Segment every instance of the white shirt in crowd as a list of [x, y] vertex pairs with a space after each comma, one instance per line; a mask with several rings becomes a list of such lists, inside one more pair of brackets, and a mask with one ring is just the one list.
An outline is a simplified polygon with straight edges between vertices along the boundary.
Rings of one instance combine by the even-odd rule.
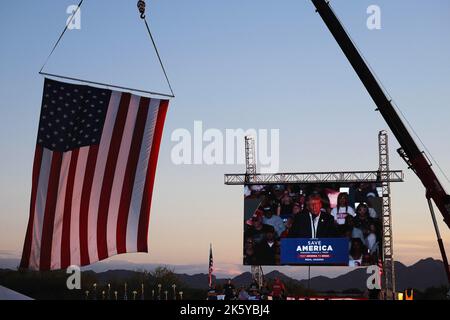
[[270, 218], [263, 217], [263, 223], [269, 225], [273, 226], [278, 237], [283, 233], [285, 229], [285, 225], [283, 221], [279, 216], [274, 215]]
[[367, 237], [365, 241], [365, 244], [368, 249], [369, 249], [370, 253], [372, 253], [376, 251], [377, 249], [377, 238], [375, 234], [374, 233], [370, 233]]
[[375, 209], [373, 208], [368, 208], [369, 216], [374, 219], [377, 219], [378, 217], [378, 215]]
[[351, 255], [349, 258], [349, 266], [352, 267], [358, 267], [362, 265], [362, 256], [358, 259], [354, 259]]
[[365, 243], [365, 240], [364, 235], [361, 229], [354, 227], [352, 231], [352, 238], [357, 238], [361, 239], [362, 243]]
[[251, 196], [251, 189], [247, 186], [245, 186], [244, 189], [244, 196], [247, 197]]
[[332, 209], [331, 214], [334, 218], [338, 225], [344, 225], [347, 215], [350, 215], [354, 217], [356, 216], [354, 209], [352, 207], [348, 206], [349, 207], [339, 207], [339, 212], [337, 207]]

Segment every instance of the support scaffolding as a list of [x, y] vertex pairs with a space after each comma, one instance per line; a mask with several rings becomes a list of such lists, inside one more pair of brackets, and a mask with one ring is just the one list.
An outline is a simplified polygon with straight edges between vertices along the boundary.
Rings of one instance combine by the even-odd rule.
[[[227, 185], [240, 185], [251, 184], [255, 185], [268, 184], [302, 183], [300, 184], [317, 183], [350, 183], [363, 182], [374, 183], [381, 182], [382, 178], [379, 171], [347, 171], [343, 172], [324, 172], [290, 173], [264, 174], [224, 174], [224, 183]], [[404, 178], [403, 172], [399, 170], [387, 171], [383, 173], [383, 177], [384, 181], [393, 182], [403, 182]]]
[[[244, 179], [247, 184], [250, 184], [252, 181], [252, 177], [256, 175], [257, 169], [256, 162], [255, 141], [252, 136], [245, 136], [245, 149], [246, 169], [246, 173]], [[258, 265], [251, 266], [252, 279], [257, 283], [260, 289], [263, 285], [264, 281], [264, 277], [262, 267]]]
[[380, 176], [382, 183], [382, 228], [383, 236], [382, 240], [383, 258], [383, 264], [382, 281], [384, 292], [384, 297], [387, 299], [394, 299], [395, 291], [395, 263], [393, 253], [393, 241], [392, 222], [391, 209], [390, 186], [390, 180], [388, 179], [389, 173], [389, 149], [387, 132], [383, 130], [379, 134], [379, 166]]

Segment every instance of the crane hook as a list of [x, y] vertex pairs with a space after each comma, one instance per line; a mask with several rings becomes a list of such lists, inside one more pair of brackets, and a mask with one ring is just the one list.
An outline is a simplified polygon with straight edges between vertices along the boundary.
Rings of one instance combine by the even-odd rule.
[[140, 17], [141, 19], [145, 19], [145, 15], [146, 5], [145, 1], [141, 0], [140, 0], [137, 2], [137, 6], [140, 13]]

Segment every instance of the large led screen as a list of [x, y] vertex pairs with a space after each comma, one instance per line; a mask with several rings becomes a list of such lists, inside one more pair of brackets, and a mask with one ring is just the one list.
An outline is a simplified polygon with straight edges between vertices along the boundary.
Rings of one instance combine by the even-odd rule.
[[382, 202], [381, 185], [373, 183], [323, 183], [315, 184], [246, 185], [244, 191], [244, 232], [243, 259], [244, 265], [308, 265], [348, 266], [357, 267], [378, 264], [382, 257]]

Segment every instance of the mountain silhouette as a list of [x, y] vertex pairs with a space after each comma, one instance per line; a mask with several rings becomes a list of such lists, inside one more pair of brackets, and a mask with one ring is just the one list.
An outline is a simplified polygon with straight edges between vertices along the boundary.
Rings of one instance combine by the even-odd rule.
[[[410, 266], [406, 266], [400, 262], [395, 262], [396, 284], [396, 291], [402, 291], [408, 288], [414, 288], [420, 290], [424, 290], [431, 287], [435, 287], [444, 286], [448, 284], [442, 261], [427, 257]], [[325, 276], [316, 276], [311, 278], [310, 283], [310, 288], [317, 292], [341, 292], [347, 290], [356, 289], [362, 291], [366, 290], [366, 282], [369, 275], [366, 271], [366, 268], [358, 268], [347, 273], [333, 278]], [[111, 270], [101, 272], [89, 271], [96, 274], [98, 280], [106, 283], [111, 279], [116, 279], [120, 281], [125, 281], [128, 279], [139, 277], [141, 271], [124, 270], [122, 264], [117, 265], [120, 269], [113, 269], [116, 265], [110, 264]], [[191, 275], [184, 273], [175, 273], [179, 280], [189, 288], [206, 290], [208, 287], [208, 274], [204, 273], [199, 273]], [[275, 270], [264, 275], [265, 279], [270, 280], [278, 278], [285, 283], [290, 283], [308, 288], [308, 279], [297, 280]], [[245, 272], [231, 279], [233, 283], [236, 287], [246, 287], [250, 285], [252, 281], [252, 276], [250, 272]], [[14, 270], [18, 264], [17, 261], [12, 260], [2, 264], [7, 265], [5, 269]], [[229, 278], [217, 278], [213, 275], [213, 283], [220, 286], [226, 282]], [[146, 266], [147, 268], [138, 268], [142, 270], [146, 269], [151, 270], [150, 266]]]
[[[420, 290], [425, 290], [426, 288], [447, 285], [447, 280], [442, 261], [429, 258], [420, 261], [410, 266], [406, 266], [400, 262], [395, 262], [396, 282], [396, 291], [402, 291], [409, 288], [414, 288]], [[312, 277], [310, 283], [311, 289], [320, 292], [327, 292], [334, 291], [339, 292], [347, 290], [355, 289], [363, 291], [366, 289], [366, 283], [368, 276], [366, 268], [359, 268], [334, 278], [323, 276]], [[208, 285], [208, 274], [199, 274], [191, 275], [183, 274], [178, 276], [187, 286], [197, 289], [207, 289]], [[290, 282], [308, 287], [308, 279], [298, 280], [294, 279], [278, 271], [273, 271], [265, 274], [265, 278], [272, 280], [277, 278], [286, 283]], [[232, 282], [236, 287], [247, 286], [252, 282], [252, 277], [250, 272], [246, 272], [232, 278]], [[217, 279], [213, 276], [213, 282], [217, 285], [223, 285], [228, 279]]]

